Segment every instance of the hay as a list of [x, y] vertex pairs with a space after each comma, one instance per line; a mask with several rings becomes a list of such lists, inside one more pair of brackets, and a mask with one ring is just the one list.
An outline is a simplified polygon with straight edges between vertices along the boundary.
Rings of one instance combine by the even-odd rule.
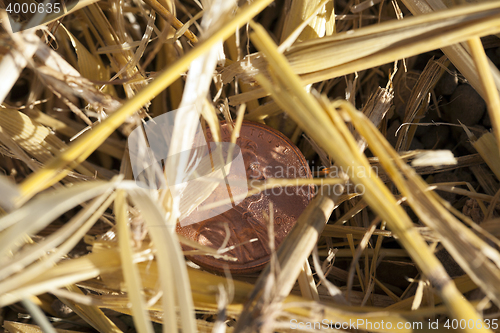
[[[21, 21], [10, 26], [6, 11], [0, 11], [0, 166], [4, 175], [0, 179], [0, 322], [8, 332], [125, 332], [197, 332], [292, 332], [315, 328], [380, 332], [448, 331], [447, 323], [465, 323], [464, 332], [498, 331], [500, 300], [500, 233], [499, 229], [500, 167], [500, 72], [486, 55], [486, 44], [500, 46], [495, 36], [482, 42], [482, 37], [500, 34], [500, 1], [482, 1], [457, 5], [436, 0], [369, 1], [289, 0], [222, 1], [116, 0], [67, 1], [61, 13], [18, 17]], [[219, 179], [179, 187], [186, 199], [182, 202], [167, 189], [153, 190], [141, 188], [134, 182], [127, 137], [150, 120], [179, 108], [173, 129], [172, 149], [181, 153], [198, 141], [195, 132], [199, 119], [217, 141], [221, 136], [219, 122], [226, 121], [231, 129], [231, 142], [236, 144], [244, 119], [265, 123], [285, 133], [315, 166], [312, 179], [268, 179], [251, 182], [247, 197], [277, 187], [315, 185], [319, 191], [261, 273], [243, 276], [215, 275], [194, 266], [184, 255], [198, 254], [235, 262], [229, 248], [213, 249], [176, 234], [176, 225], [183, 211], [193, 212], [216, 189]], [[430, 109], [443, 107], [434, 90], [453, 65], [485, 101], [492, 131], [465, 124], [425, 121]], [[466, 134], [475, 153], [454, 155], [454, 148], [411, 149], [420, 127], [448, 126]], [[190, 160], [175, 155], [154, 172], [162, 178], [164, 172], [180, 182], [190, 176]], [[414, 57], [440, 48], [445, 55], [428, 61], [412, 87], [407, 86]], [[236, 196], [200, 207], [200, 212], [244, 198]], [[269, 233], [274, 234], [274, 213], [272, 205], [261, 213], [270, 222]], [[460, 178], [439, 182], [439, 175], [453, 172]], [[398, 116], [403, 124], [393, 134], [389, 128]], [[29, 318], [29, 323], [12, 319], [13, 312]], [[181, 244], [194, 248], [190, 251], [182, 251]], [[383, 266], [395, 270], [388, 275]], [[468, 176], [457, 172], [470, 169]], [[32, 0], [22, 3], [43, 5]], [[4, 7], [14, 2], [0, 1]]]

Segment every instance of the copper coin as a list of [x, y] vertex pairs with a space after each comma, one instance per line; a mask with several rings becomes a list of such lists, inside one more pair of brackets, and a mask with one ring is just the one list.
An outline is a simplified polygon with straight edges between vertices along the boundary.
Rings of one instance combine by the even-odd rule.
[[[276, 250], [295, 223], [299, 216], [313, 197], [313, 186], [292, 186], [270, 189], [248, 197], [228, 211], [198, 223], [191, 224], [183, 227], [177, 225], [177, 232], [182, 235], [201, 244], [214, 248], [220, 248], [225, 242], [227, 230], [231, 235], [225, 247], [236, 247], [225, 254], [235, 257], [238, 261], [229, 261], [208, 256], [196, 255], [188, 256], [193, 262], [210, 271], [221, 272], [227, 267], [234, 273], [248, 273], [258, 271], [270, 261], [270, 254], [268, 232], [268, 222], [264, 217], [263, 212], [269, 214], [269, 203], [273, 202], [274, 216], [274, 240]], [[236, 144], [240, 147], [242, 153], [248, 182], [254, 179], [264, 180], [271, 178], [312, 178], [311, 172], [305, 158], [297, 147], [281, 133], [265, 125], [244, 121]], [[226, 123], [221, 125], [222, 141], [230, 143], [230, 131]], [[207, 138], [209, 142], [212, 137], [208, 129]], [[183, 246], [183, 251], [193, 250], [187, 246]]]

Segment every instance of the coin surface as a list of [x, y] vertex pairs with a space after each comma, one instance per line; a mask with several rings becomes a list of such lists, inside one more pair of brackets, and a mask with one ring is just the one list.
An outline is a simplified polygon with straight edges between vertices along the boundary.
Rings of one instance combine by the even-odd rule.
[[[274, 213], [274, 237], [275, 249], [282, 242], [312, 198], [314, 188], [310, 185], [291, 186], [269, 189], [248, 197], [226, 212], [200, 222], [181, 227], [177, 225], [177, 232], [189, 239], [213, 248], [231, 247], [235, 248], [225, 254], [235, 257], [238, 261], [229, 261], [203, 255], [188, 255], [189, 259], [207, 270], [221, 272], [227, 267], [234, 273], [248, 273], [260, 270], [270, 259], [268, 222], [263, 213], [269, 214], [269, 203], [272, 202]], [[245, 121], [242, 126], [239, 137], [236, 143], [240, 147], [246, 171], [247, 181], [275, 178], [312, 178], [311, 172], [305, 158], [297, 147], [281, 133], [265, 125]], [[229, 142], [231, 133], [226, 123], [221, 125], [222, 141]], [[207, 137], [208, 141], [212, 140], [211, 132], [207, 129]], [[184, 251], [193, 250], [189, 246], [182, 245]], [[226, 239], [228, 233], [230, 239]]]

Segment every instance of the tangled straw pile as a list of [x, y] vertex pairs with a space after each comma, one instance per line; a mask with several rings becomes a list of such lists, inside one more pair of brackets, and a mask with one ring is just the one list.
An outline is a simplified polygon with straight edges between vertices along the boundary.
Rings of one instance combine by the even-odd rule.
[[[6, 11], [1, 10], [0, 51], [0, 165], [4, 175], [0, 180], [0, 321], [8, 332], [63, 331], [137, 332], [209, 332], [296, 331], [320, 323], [343, 330], [358, 329], [373, 332], [412, 332], [438, 321], [433, 331], [448, 331], [453, 322], [467, 332], [499, 330], [500, 322], [500, 223], [498, 219], [500, 191], [500, 73], [486, 55], [481, 38], [500, 34], [500, 0], [458, 4], [432, 0], [370, 1], [310, 0], [291, 1], [163, 0], [83, 0], [65, 3], [61, 13], [20, 18], [22, 31], [13, 33]], [[174, 233], [180, 206], [167, 190], [145, 190], [134, 185], [126, 139], [130, 132], [151, 118], [179, 108], [171, 145], [180, 152], [192, 146], [196, 124], [201, 120], [220, 139], [219, 121], [231, 123], [235, 139], [244, 118], [277, 127], [299, 145], [306, 156], [326, 167], [309, 183], [321, 186], [356, 184], [364, 192], [335, 195], [319, 191], [261, 274], [237, 277], [212, 275], [186, 262], [180, 243], [186, 244], [207, 255], [223, 256], [221, 251], [194, 244]], [[433, 88], [452, 65], [486, 102], [492, 132], [481, 133], [466, 125], [456, 124], [467, 135], [477, 153], [456, 157], [448, 150], [412, 151], [417, 125], [430, 108], [431, 100], [438, 105]], [[413, 57], [440, 48], [445, 55], [428, 61], [404, 103], [403, 123], [392, 146], [386, 131]], [[474, 187], [466, 179], [440, 184], [422, 176], [470, 167], [481, 186]], [[477, 215], [465, 214], [455, 202], [445, 201], [434, 189], [468, 198]], [[189, 203], [193, 209], [212, 192], [215, 186], [200, 186]], [[294, 180], [269, 180], [251, 190], [296, 184]], [[176, 161], [175, 177], [182, 180], [189, 169], [185, 161]], [[328, 170], [370, 170], [375, 166], [379, 173], [342, 172], [331, 178]], [[16, 315], [28, 313], [29, 323]], [[273, 212], [261, 212], [273, 222]], [[451, 279], [451, 266], [460, 270]], [[339, 86], [342, 98], [332, 92]], [[498, 46], [497, 36], [488, 39]]]

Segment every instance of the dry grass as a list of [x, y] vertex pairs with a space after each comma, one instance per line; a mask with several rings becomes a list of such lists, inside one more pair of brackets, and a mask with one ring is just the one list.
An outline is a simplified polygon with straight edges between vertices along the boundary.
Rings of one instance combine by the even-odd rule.
[[[23, 32], [13, 33], [5, 11], [0, 11], [0, 166], [4, 175], [0, 179], [0, 322], [7, 332], [142, 332], [282, 332], [296, 331], [291, 322], [358, 322], [357, 329], [373, 332], [413, 332], [439, 319], [440, 326], [432, 331], [448, 331], [447, 319], [465, 320], [467, 332], [500, 330], [500, 184], [500, 73], [485, 53], [487, 38], [499, 47], [500, 1], [457, 3], [434, 0], [371, 1], [283, 0], [226, 1], [114, 0], [67, 2], [69, 10], [26, 20]], [[192, 211], [213, 192], [218, 182], [182, 187], [188, 199], [182, 203], [167, 190], [145, 190], [134, 183], [126, 137], [149, 119], [178, 109], [170, 148], [179, 153], [192, 147], [199, 118], [219, 140], [221, 120], [231, 123], [233, 144], [237, 138], [244, 119], [265, 123], [282, 131], [300, 147], [306, 158], [325, 167], [313, 172], [315, 179], [272, 179], [253, 183], [248, 195], [279, 186], [312, 184], [321, 189], [261, 273], [242, 276], [215, 275], [194, 267], [185, 258], [181, 243], [192, 247], [199, 253], [234, 262], [228, 249], [211, 249], [176, 234], [175, 229], [182, 210]], [[437, 83], [453, 65], [486, 102], [491, 132], [460, 124], [423, 123], [422, 119], [431, 109], [440, 107], [435, 91]], [[411, 151], [419, 122], [421, 126], [453, 126], [466, 134], [477, 154], [456, 156], [448, 149]], [[443, 57], [429, 60], [412, 87], [406, 88], [413, 57], [441, 48]], [[174, 155], [165, 162], [165, 170], [177, 180], [189, 176], [188, 161]], [[389, 144], [388, 126], [397, 115], [394, 105], [404, 103], [396, 141]], [[473, 175], [447, 182], [432, 181], [435, 174], [468, 169]], [[273, 224], [274, 215], [272, 207], [261, 213]], [[327, 190], [333, 186], [346, 190], [334, 195]], [[365, 190], [363, 194], [347, 191], [355, 185]], [[406, 100], [400, 101], [403, 89], [411, 89]], [[446, 200], [446, 193], [460, 199]], [[331, 92], [340, 89], [342, 99]]]

